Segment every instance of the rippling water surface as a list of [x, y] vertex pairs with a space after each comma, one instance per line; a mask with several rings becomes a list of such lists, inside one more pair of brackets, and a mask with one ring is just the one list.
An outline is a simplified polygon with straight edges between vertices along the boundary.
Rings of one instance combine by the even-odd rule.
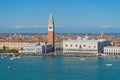
[[[105, 59], [89, 58], [85, 58], [85, 59], [78, 57], [22, 57], [24, 58], [13, 60], [9, 60], [9, 58], [6, 58], [0, 59], [0, 80], [120, 80], [120, 59]], [[106, 64], [112, 64], [112, 66], [106, 66]]]

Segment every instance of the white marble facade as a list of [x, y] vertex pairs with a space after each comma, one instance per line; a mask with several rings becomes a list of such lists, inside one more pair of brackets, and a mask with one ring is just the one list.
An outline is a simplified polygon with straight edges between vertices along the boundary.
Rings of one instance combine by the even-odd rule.
[[79, 37], [78, 39], [74, 40], [69, 40], [63, 41], [63, 53], [95, 53], [96, 54], [104, 52], [103, 51], [103, 47], [105, 46], [109, 46], [110, 44], [110, 42], [105, 39], [96, 39], [98, 40], [94, 39], [91, 39], [87, 36], [84, 38]]

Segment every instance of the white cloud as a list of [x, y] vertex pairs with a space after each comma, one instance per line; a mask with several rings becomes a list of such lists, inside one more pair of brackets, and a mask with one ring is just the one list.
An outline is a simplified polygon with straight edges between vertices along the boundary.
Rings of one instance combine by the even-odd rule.
[[12, 27], [13, 28], [18, 28], [16, 29], [25, 28], [47, 28], [47, 26], [45, 25], [17, 25]]
[[[18, 29], [27, 28], [47, 28], [49, 26], [45, 25], [16, 25], [11, 28], [14, 28]], [[64, 27], [64, 25], [55, 25], [55, 27], [60, 28]]]
[[98, 26], [100, 27], [98, 28], [105, 29], [111, 28], [111, 26], [107, 26], [103, 25], [105, 26]]

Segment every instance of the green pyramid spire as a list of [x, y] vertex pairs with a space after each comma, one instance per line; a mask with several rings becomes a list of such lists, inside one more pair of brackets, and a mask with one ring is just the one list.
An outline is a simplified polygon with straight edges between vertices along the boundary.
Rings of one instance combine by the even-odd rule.
[[54, 20], [52, 14], [52, 12], [50, 12], [49, 21], [50, 23], [54, 24]]

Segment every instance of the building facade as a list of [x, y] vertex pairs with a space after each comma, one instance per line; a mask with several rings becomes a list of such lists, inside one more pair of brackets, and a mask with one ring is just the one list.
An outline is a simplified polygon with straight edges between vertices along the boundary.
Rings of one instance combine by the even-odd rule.
[[0, 49], [7, 49], [5, 50], [10, 49], [16, 49], [17, 50], [22, 49], [24, 44], [26, 44], [26, 42], [0, 42]]
[[[14, 49], [18, 50], [22, 49], [24, 45], [30, 43], [28, 42], [0, 42], [0, 49], [7, 49], [5, 50], [10, 49]], [[38, 42], [41, 44], [45, 44], [45, 42]], [[36, 43], [35, 41], [34, 43]]]
[[64, 55], [66, 53], [74, 53], [79, 54], [83, 53], [81, 54], [85, 53], [89, 53], [90, 55], [90, 53], [95, 54], [102, 53], [103, 51], [103, 47], [105, 46], [109, 46], [110, 44], [110, 42], [104, 39], [102, 39], [94, 40], [96, 39], [92, 40], [94, 39], [89, 39], [89, 37], [87, 36], [84, 38], [79, 37], [79, 38], [75, 40], [71, 40], [63, 41], [63, 51]]
[[50, 14], [48, 24], [48, 44], [51, 44], [54, 49], [55, 44], [55, 40], [54, 42], [55, 38], [54, 25], [54, 20], [51, 12]]
[[26, 43], [28, 44], [24, 44], [23, 49], [23, 53], [26, 54], [44, 54], [52, 52], [52, 45], [49, 44], [41, 45], [37, 43]]
[[104, 47], [104, 54], [110, 56], [108, 55], [113, 56], [120, 56], [120, 47], [114, 46], [106, 46], [108, 47]]

